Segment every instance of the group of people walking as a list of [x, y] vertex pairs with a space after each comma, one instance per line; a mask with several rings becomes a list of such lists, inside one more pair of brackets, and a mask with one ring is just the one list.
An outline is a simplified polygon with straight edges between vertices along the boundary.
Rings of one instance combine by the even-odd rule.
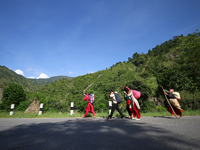
[[[124, 90], [124, 99], [126, 100], [127, 104], [127, 108], [126, 108], [129, 114], [129, 118], [133, 119], [134, 120], [140, 120], [140, 110], [139, 112], [140, 107], [139, 103], [137, 99], [139, 98], [140, 96], [139, 94], [138, 98], [137, 96], [134, 91], [136, 90], [131, 90], [127, 85]], [[110, 99], [112, 100], [113, 104], [110, 115], [108, 117], [109, 120], [112, 119], [113, 114], [115, 110], [116, 108], [117, 110], [120, 114], [122, 119], [124, 118], [124, 116], [119, 108], [118, 104], [120, 103], [118, 102], [114, 92], [112, 91], [114, 90], [111, 90], [109, 91], [110, 95]], [[137, 98], [136, 100], [136, 96]]]
[[[137, 100], [140, 96], [141, 95], [140, 92], [139, 93], [140, 95], [138, 96], [136, 92], [138, 92], [139, 91], [132, 90], [127, 86], [126, 86], [124, 90], [124, 99], [126, 100], [127, 104], [127, 110], [129, 114], [129, 118], [133, 119], [134, 120], [140, 120], [140, 110], [139, 112], [140, 106], [138, 100]], [[109, 90], [109, 97], [112, 101], [112, 107], [110, 115], [108, 117], [109, 120], [112, 119], [113, 114], [115, 111], [116, 108], [119, 113], [120, 113], [122, 120], [125, 117], [119, 108], [119, 106], [118, 106], [121, 102], [122, 101], [118, 101], [118, 98], [122, 99], [121, 98], [118, 93], [112, 91], [114, 90]], [[84, 100], [87, 101], [86, 112], [82, 117], [86, 117], [86, 116], [90, 110], [92, 113], [94, 118], [95, 118], [95, 114], [93, 104], [92, 106], [91, 95], [93, 94], [93, 95], [95, 99], [94, 93], [93, 93], [91, 94], [85, 94], [85, 96]]]
[[[141, 94], [139, 91], [133, 90], [126, 86], [124, 89], [124, 98], [126, 101], [126, 109], [128, 112], [130, 120], [131, 119], [136, 120], [140, 120], [141, 116], [139, 111], [140, 107], [138, 100], [140, 98]], [[171, 113], [171, 117], [173, 117], [175, 115], [173, 114], [180, 115], [180, 118], [182, 118], [182, 112], [185, 110], [182, 110], [178, 101], [179, 100], [181, 99], [179, 94], [178, 98], [175, 94], [174, 89], [169, 89], [169, 91], [165, 90], [164, 89], [164, 94], [166, 95], [169, 100], [170, 105], [167, 110]], [[122, 100], [118, 93], [113, 91], [114, 90], [109, 90], [109, 97], [112, 101], [113, 105], [112, 106], [111, 112], [108, 117], [109, 120], [112, 119], [113, 113], [115, 112], [115, 108], [118, 111], [121, 116], [122, 120], [125, 117], [121, 111], [119, 107], [119, 103], [120, 104]], [[85, 96], [84, 100], [88, 102], [87, 103], [85, 115], [81, 116], [84, 117], [86, 117], [89, 111], [91, 111], [93, 115], [93, 118], [95, 118], [95, 114], [93, 105], [92, 104], [94, 101], [95, 97], [94, 93], [89, 94], [84, 94]]]

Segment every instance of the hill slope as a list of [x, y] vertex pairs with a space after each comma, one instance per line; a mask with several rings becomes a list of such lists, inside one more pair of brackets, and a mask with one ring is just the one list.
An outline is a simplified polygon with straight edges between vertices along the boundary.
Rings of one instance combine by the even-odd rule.
[[[82, 94], [87, 93], [95, 92], [95, 101], [94, 106], [96, 112], [100, 111], [101, 112], [108, 109], [108, 104], [109, 98], [108, 90], [111, 89], [118, 92], [123, 98], [123, 91], [125, 86], [129, 86], [133, 89], [139, 90], [142, 94], [139, 102], [141, 106], [141, 111], [146, 112], [155, 109], [156, 105], [167, 106], [164, 101], [163, 92], [159, 93], [160, 89], [156, 78], [158, 73], [162, 73], [164, 69], [167, 70], [176, 64], [180, 56], [184, 56], [187, 57], [187, 53], [185, 56], [185, 50], [191, 47], [191, 45], [194, 45], [193, 40], [191, 40], [190, 36], [186, 37], [181, 36], [165, 42], [157, 46], [151, 50], [149, 50], [148, 54], [142, 54], [134, 53], [132, 57], [129, 57], [127, 62], [118, 62], [112, 66], [108, 69], [85, 75], [74, 78], [63, 78], [51, 83], [47, 84], [39, 89], [38, 93], [34, 92], [29, 93], [28, 98], [33, 100], [37, 97], [40, 102], [44, 103], [44, 111], [49, 110], [70, 111], [70, 102], [74, 102], [75, 108], [81, 111], [85, 111], [86, 104], [83, 100], [84, 96]], [[184, 109], [192, 108], [193, 103], [191, 100], [191, 94], [186, 91], [180, 91], [182, 96], [182, 101], [180, 102]], [[121, 109], [125, 111], [126, 107], [126, 102], [122, 101]], [[200, 36], [195, 36], [194, 38], [196, 42], [200, 43]], [[200, 97], [197, 96], [197, 104], [200, 104]], [[194, 51], [199, 51], [200, 49], [198, 48]], [[169, 85], [162, 85], [166, 87]]]
[[23, 76], [18, 74], [4, 66], [1, 66], [0, 64], [0, 85], [3, 85], [5, 87], [9, 85], [9, 84], [13, 82], [23, 86], [27, 88], [26, 89], [27, 91], [31, 90], [31, 91], [35, 90], [39, 87], [41, 87], [52, 82], [56, 82], [54, 81], [64, 78], [70, 78], [72, 77], [64, 76], [57, 76], [46, 79], [30, 79], [26, 78]]

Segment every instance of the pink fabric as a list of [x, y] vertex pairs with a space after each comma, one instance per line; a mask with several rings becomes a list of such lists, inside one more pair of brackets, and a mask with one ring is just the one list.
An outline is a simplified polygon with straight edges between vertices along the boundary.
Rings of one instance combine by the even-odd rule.
[[141, 94], [140, 92], [135, 90], [131, 90], [135, 98], [138, 99], [140, 98]]
[[126, 86], [125, 89], [130, 90], [129, 87]]

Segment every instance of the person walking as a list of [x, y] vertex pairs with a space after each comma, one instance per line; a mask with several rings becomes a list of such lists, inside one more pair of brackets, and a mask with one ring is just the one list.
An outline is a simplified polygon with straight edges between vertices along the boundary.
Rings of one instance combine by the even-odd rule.
[[183, 108], [182, 110], [181, 107], [177, 99], [173, 93], [174, 91], [174, 89], [169, 89], [169, 91], [165, 90], [164, 91], [164, 92], [168, 99], [173, 109], [173, 110], [171, 109], [170, 105], [167, 110], [168, 111], [171, 113], [171, 117], [174, 117], [174, 112], [173, 111], [174, 110], [176, 114], [177, 115], [179, 115], [181, 119], [183, 117], [182, 112], [184, 112]]
[[95, 115], [94, 108], [90, 101], [90, 96], [88, 94], [84, 94], [85, 96], [84, 100], [87, 101], [86, 111], [85, 115], [81, 116], [84, 117], [86, 117], [89, 111], [91, 111], [93, 115], [93, 118], [95, 118]]
[[[116, 108], [117, 110], [120, 114], [121, 115], [121, 119], [125, 118], [124, 117], [124, 116], [119, 108], [118, 104], [120, 103], [118, 102], [117, 101], [116, 96], [115, 95], [113, 91], [114, 90], [109, 90], [110, 97], [109, 95], [109, 97], [112, 101], [113, 105], [112, 106], [111, 113], [108, 117], [109, 120], [111, 120], [114, 112]], [[118, 94], [117, 92], [116, 94]]]
[[130, 106], [133, 104], [131, 100], [131, 99], [126, 92], [125, 90], [124, 92], [124, 99], [126, 100], [127, 104], [126, 110], [128, 111], [129, 117], [129, 118], [133, 119], [131, 118], [134, 118], [134, 113], [132, 108], [134, 107]]
[[[135, 90], [131, 90], [127, 85], [125, 88], [125, 90], [127, 94], [131, 99], [131, 104], [133, 112], [133, 118], [132, 119], [136, 120], [140, 120], [141, 117], [139, 109], [140, 109], [140, 106], [138, 100], [136, 100], [141, 96], [136, 94], [139, 92]], [[137, 99], [136, 98], [137, 95]], [[136, 117], [137, 115], [137, 119]]]

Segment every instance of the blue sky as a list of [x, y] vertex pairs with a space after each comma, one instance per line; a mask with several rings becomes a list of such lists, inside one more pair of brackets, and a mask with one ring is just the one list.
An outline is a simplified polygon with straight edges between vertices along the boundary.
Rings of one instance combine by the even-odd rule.
[[42, 78], [63, 75], [75, 77], [103, 70], [118, 62], [126, 61], [136, 52], [140, 54], [145, 54], [154, 47], [170, 39], [174, 36], [183, 34], [185, 36], [200, 28], [200, 0], [0, 0], [0, 65], [4, 66], [28, 78]]

